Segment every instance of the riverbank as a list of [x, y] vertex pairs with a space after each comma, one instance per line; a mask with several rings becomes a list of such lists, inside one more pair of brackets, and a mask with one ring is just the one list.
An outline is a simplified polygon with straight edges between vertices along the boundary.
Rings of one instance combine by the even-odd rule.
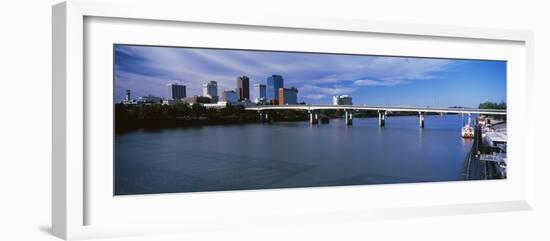
[[[267, 120], [261, 118], [258, 112], [245, 110], [243, 106], [228, 106], [224, 108], [217, 109], [207, 108], [199, 104], [187, 105], [189, 104], [180, 104], [171, 106], [165, 105], [131, 105], [115, 104], [115, 133], [125, 132], [137, 129], [154, 129], [205, 126], [220, 125], [233, 125], [257, 123], [262, 123]], [[269, 122], [284, 122], [309, 121], [309, 115], [306, 111], [298, 110], [272, 110], [268, 112], [269, 118]], [[345, 113], [341, 110], [325, 110], [320, 114], [320, 118], [333, 119], [342, 119]], [[379, 116], [376, 111], [360, 111], [354, 113], [354, 118], [371, 118]], [[418, 114], [409, 112], [393, 112], [387, 116], [414, 116]], [[438, 115], [435, 113], [428, 113], [425, 115]]]
[[[257, 123], [263, 122], [257, 112], [247, 111], [241, 106], [230, 106], [219, 109], [210, 109], [198, 104], [189, 105], [185, 104], [180, 104], [171, 106], [165, 105], [129, 105], [115, 104], [115, 132], [119, 133], [143, 128], [146, 129], [155, 129], [198, 126], [223, 125], [231, 125]], [[301, 111], [274, 111], [270, 113], [270, 120], [275, 121], [304, 121], [308, 118], [307, 114]]]

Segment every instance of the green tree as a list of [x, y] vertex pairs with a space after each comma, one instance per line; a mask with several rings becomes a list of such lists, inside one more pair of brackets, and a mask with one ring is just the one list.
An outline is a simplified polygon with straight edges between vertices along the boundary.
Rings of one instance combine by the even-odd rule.
[[507, 107], [506, 102], [503, 102], [505, 101], [499, 103], [487, 101], [487, 102], [480, 103], [478, 108], [481, 109], [506, 109]]

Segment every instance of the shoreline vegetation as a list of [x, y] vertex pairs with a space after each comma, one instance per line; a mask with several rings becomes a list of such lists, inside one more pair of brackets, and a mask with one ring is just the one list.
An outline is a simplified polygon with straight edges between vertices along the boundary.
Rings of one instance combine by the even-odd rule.
[[[143, 128], [146, 129], [155, 129], [185, 127], [216, 125], [246, 124], [255, 123], [262, 123], [257, 112], [251, 111], [246, 111], [243, 106], [229, 106], [217, 109], [213, 108], [207, 108], [199, 104], [190, 104], [162, 105], [158, 104], [148, 105], [133, 105], [115, 104], [115, 132], [119, 133]], [[291, 110], [287, 111], [276, 111], [270, 112], [270, 118], [274, 121], [303, 121], [308, 120], [309, 116], [301, 111], [296, 111]]]
[[[135, 105], [115, 104], [114, 117], [115, 133], [121, 133], [139, 129], [156, 129], [186, 127], [218, 125], [229, 125], [259, 123], [263, 122], [257, 112], [245, 110], [243, 106], [239, 105], [230, 105], [224, 108], [207, 108], [198, 103], [190, 104], [162, 105], [158, 104], [140, 105]], [[269, 120], [276, 122], [309, 121], [309, 115], [307, 112], [299, 110], [273, 110], [269, 112]], [[344, 114], [343, 110], [326, 110], [321, 113], [321, 117], [332, 119], [339, 118], [343, 118]], [[490, 109], [506, 109], [506, 103], [501, 103], [485, 102], [479, 105], [479, 108]], [[375, 111], [363, 111], [354, 113], [354, 118], [360, 118], [377, 117], [378, 113]], [[392, 112], [390, 116], [413, 116], [417, 113], [407, 112]], [[437, 115], [437, 113], [426, 113], [426, 115]]]

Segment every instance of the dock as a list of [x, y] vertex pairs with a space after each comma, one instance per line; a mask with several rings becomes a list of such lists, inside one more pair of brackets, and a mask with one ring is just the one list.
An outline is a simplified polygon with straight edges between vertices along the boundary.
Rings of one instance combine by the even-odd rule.
[[474, 137], [474, 142], [470, 151], [465, 159], [462, 175], [464, 180], [479, 180], [500, 179], [504, 179], [507, 177], [506, 170], [506, 163], [507, 159], [506, 152], [506, 132], [505, 123], [499, 124], [497, 128], [493, 128], [490, 125], [477, 123], [475, 126]]

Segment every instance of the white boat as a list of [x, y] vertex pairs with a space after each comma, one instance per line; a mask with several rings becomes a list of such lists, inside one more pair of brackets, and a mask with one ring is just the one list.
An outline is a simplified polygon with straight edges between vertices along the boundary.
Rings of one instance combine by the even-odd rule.
[[462, 138], [474, 138], [474, 129], [471, 125], [471, 120], [469, 116], [468, 121], [468, 122], [462, 129], [461, 134]]

